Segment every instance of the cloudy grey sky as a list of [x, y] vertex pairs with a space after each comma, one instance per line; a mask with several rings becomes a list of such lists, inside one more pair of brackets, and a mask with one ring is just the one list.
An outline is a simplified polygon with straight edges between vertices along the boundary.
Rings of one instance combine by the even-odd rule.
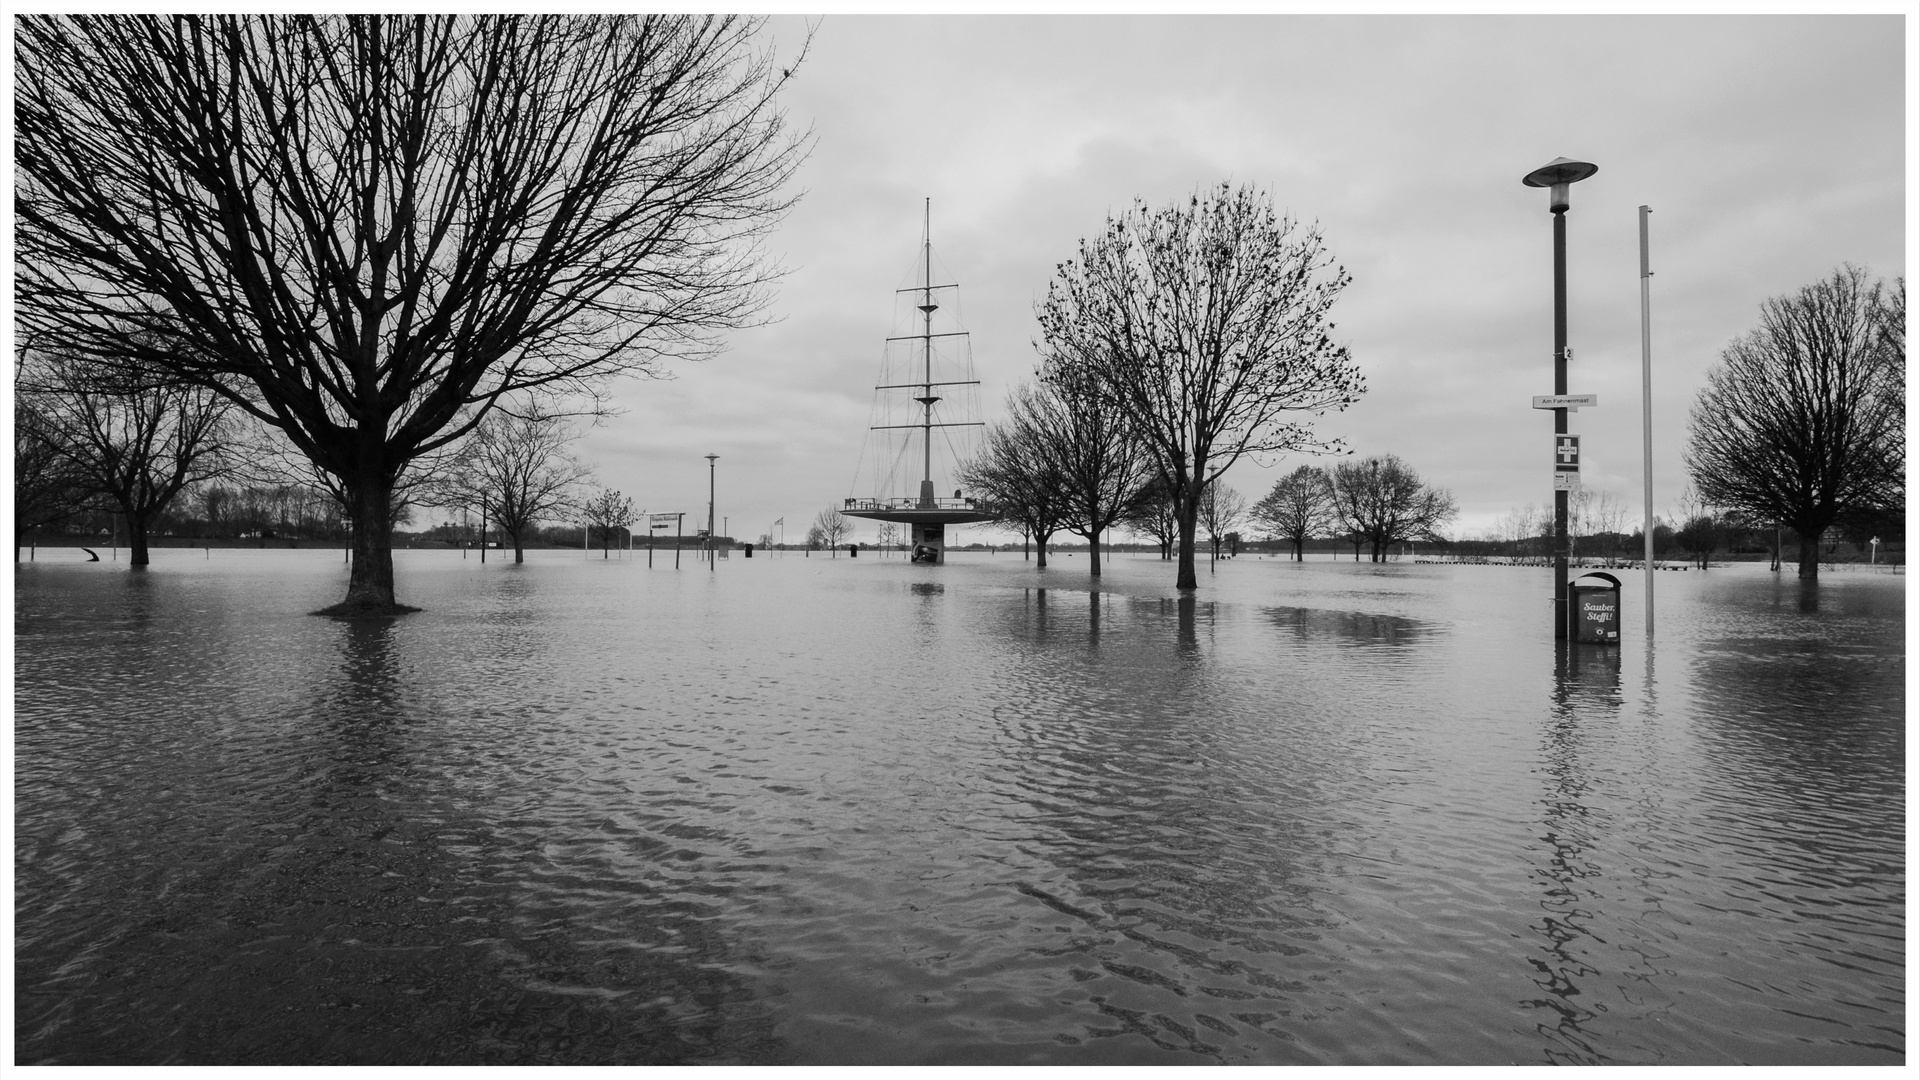
[[[1571, 392], [1598, 393], [1602, 407], [1573, 414], [1572, 430], [1584, 436], [1585, 483], [1638, 507], [1642, 496], [1637, 206], [1651, 205], [1656, 513], [1679, 497], [1687, 409], [1723, 345], [1755, 324], [1758, 304], [1854, 262], [1889, 280], [1907, 268], [1906, 28], [1897, 14], [1701, 16], [893, 16], [775, 17], [767, 27], [768, 47], [791, 56], [813, 24], [812, 49], [785, 99], [790, 119], [816, 133], [799, 204], [768, 242], [789, 270], [771, 306], [778, 323], [737, 333], [721, 359], [676, 367], [673, 381], [620, 384], [624, 413], [590, 434], [582, 447], [602, 478], [649, 509], [705, 514], [708, 452], [718, 454], [718, 507], [735, 535], [751, 539], [784, 516], [789, 540], [853, 489], [896, 288], [911, 284], [924, 198], [931, 198], [936, 258], [959, 283], [986, 419], [1035, 367], [1033, 309], [1059, 261], [1136, 196], [1158, 206], [1220, 181], [1265, 187], [1283, 212], [1316, 223], [1353, 280], [1334, 316], [1370, 387], [1360, 404], [1318, 422], [1361, 455], [1395, 452], [1457, 498], [1456, 536], [1481, 534], [1516, 505], [1550, 502], [1550, 414], [1528, 408], [1551, 384], [1551, 223], [1545, 191], [1522, 187], [1520, 177], [1559, 155], [1597, 162], [1600, 173], [1574, 187], [1569, 223]], [[1252, 501], [1305, 458], [1237, 464], [1227, 481]]]

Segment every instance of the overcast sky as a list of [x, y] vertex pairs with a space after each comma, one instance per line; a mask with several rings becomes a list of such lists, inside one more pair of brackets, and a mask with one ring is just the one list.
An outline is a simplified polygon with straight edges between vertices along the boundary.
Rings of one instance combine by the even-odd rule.
[[[1369, 386], [1359, 404], [1317, 422], [1361, 456], [1394, 452], [1458, 500], [1454, 536], [1482, 535], [1514, 506], [1551, 503], [1551, 413], [1528, 408], [1531, 395], [1552, 393], [1551, 222], [1545, 191], [1521, 186], [1522, 175], [1560, 155], [1595, 162], [1599, 174], [1574, 186], [1569, 216], [1570, 392], [1599, 394], [1601, 407], [1572, 415], [1585, 455], [1583, 482], [1638, 508], [1641, 500], [1641, 370], [1637, 206], [1651, 205], [1656, 514], [1679, 498], [1687, 411], [1722, 347], [1755, 325], [1759, 304], [1853, 263], [1888, 281], [1907, 271], [1906, 32], [1899, 16], [995, 16], [775, 17], [766, 44], [789, 57], [814, 25], [812, 48], [784, 100], [791, 121], [815, 132], [798, 205], [768, 242], [788, 270], [771, 304], [778, 323], [733, 334], [724, 357], [674, 368], [674, 380], [621, 383], [622, 414], [591, 433], [581, 448], [602, 479], [650, 510], [705, 515], [708, 452], [717, 454], [718, 511], [734, 535], [753, 540], [782, 516], [793, 541], [822, 508], [875, 491], [854, 489], [885, 337], [894, 331], [894, 290], [911, 284], [925, 198], [931, 198], [935, 256], [959, 287], [986, 419], [1035, 367], [1035, 306], [1058, 263], [1136, 197], [1159, 206], [1221, 181], [1261, 186], [1285, 214], [1320, 225], [1329, 249], [1354, 278], [1333, 315]], [[1226, 480], [1252, 502], [1303, 460], [1241, 462]]]

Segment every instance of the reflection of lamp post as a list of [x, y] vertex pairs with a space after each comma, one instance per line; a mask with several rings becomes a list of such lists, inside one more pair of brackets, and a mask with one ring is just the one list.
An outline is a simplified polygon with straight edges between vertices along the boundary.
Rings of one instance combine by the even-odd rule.
[[[1598, 172], [1596, 165], [1562, 158], [1557, 159], [1527, 174], [1522, 181], [1528, 187], [1550, 187], [1550, 212], [1553, 218], [1554, 356], [1554, 394], [1559, 397], [1567, 396], [1567, 327], [1565, 237], [1565, 213], [1569, 208], [1569, 186]], [[1554, 637], [1563, 639], [1569, 636], [1568, 585], [1568, 493], [1565, 487], [1555, 489], [1555, 512], [1553, 546], [1555, 577], [1554, 605]], [[1554, 408], [1556, 436], [1567, 434], [1567, 407]]]
[[714, 513], [715, 503], [714, 495], [715, 489], [715, 463], [719, 455], [711, 453], [705, 456], [710, 465], [710, 484], [709, 521], [707, 533], [707, 542], [710, 572], [714, 569], [715, 555]]

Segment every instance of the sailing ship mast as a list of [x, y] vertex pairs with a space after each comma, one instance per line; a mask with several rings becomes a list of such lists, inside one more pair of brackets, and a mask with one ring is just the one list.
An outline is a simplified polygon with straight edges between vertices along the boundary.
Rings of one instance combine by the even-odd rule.
[[933, 315], [940, 308], [933, 295], [936, 290], [957, 289], [957, 283], [934, 285], [931, 264], [930, 197], [924, 207], [921, 282], [897, 293], [919, 293], [920, 333], [888, 337], [886, 342], [918, 342], [921, 378], [910, 382], [876, 385], [876, 392], [916, 390], [921, 414], [917, 423], [873, 425], [872, 430], [919, 430], [922, 437], [922, 473], [916, 498], [848, 499], [844, 512], [852, 516], [911, 524], [915, 562], [944, 563], [944, 525], [994, 520], [994, 513], [978, 501], [957, 494], [953, 499], [936, 499], [933, 481], [932, 433], [934, 428], [983, 427], [980, 421], [936, 421], [934, 406], [946, 398], [939, 390], [947, 387], [979, 385], [976, 379], [936, 380], [934, 364], [935, 338], [967, 338], [967, 331], [934, 332]]

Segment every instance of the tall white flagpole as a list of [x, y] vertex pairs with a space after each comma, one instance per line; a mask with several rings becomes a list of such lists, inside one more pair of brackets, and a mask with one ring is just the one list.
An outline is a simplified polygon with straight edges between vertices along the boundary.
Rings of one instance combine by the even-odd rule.
[[1641, 296], [1641, 326], [1643, 373], [1644, 503], [1644, 520], [1643, 531], [1646, 592], [1645, 607], [1646, 633], [1650, 641], [1654, 634], [1654, 561], [1653, 461], [1651, 391], [1650, 304], [1650, 279], [1652, 275], [1649, 265], [1648, 240], [1648, 216], [1651, 208], [1642, 204], [1639, 208], [1639, 241]]

